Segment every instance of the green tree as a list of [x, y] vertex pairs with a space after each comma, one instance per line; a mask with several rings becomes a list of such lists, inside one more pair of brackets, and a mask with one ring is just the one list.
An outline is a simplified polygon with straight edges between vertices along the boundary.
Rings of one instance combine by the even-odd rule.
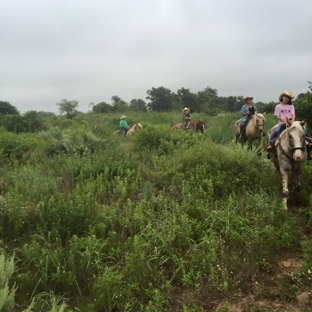
[[71, 118], [73, 118], [76, 114], [76, 110], [78, 106], [78, 102], [74, 100], [70, 101], [69, 101], [66, 99], [62, 99], [61, 102], [55, 104], [59, 107], [59, 110], [60, 114], [66, 113], [66, 117], [70, 119]]
[[40, 111], [36, 113], [38, 114], [38, 115], [42, 117], [54, 117], [56, 116], [55, 113], [51, 112], [44, 111]]
[[181, 106], [191, 108], [189, 109], [193, 112], [199, 112], [200, 108], [198, 104], [198, 102], [197, 95], [193, 93], [188, 89], [186, 89], [182, 87], [182, 88], [177, 91], [177, 95], [180, 105]]
[[27, 111], [23, 116], [24, 122], [27, 126], [27, 132], [33, 132], [41, 130], [43, 130], [44, 126], [44, 123], [42, 119], [39, 114], [35, 111]]
[[150, 103], [147, 104], [148, 108], [153, 111], [159, 111], [157, 112], [164, 111], [170, 111], [173, 109], [174, 99], [174, 94], [170, 91], [172, 90], [162, 87], [155, 88], [153, 87], [152, 89], [147, 91], [148, 96], [145, 98], [150, 100]]
[[113, 111], [116, 112], [123, 112], [128, 109], [127, 103], [118, 96], [116, 94], [114, 97], [113, 95], [111, 99], [112, 101]]
[[130, 101], [130, 106], [129, 104], [130, 109], [135, 111], [146, 112], [147, 110], [146, 102], [144, 100], [140, 99], [134, 99]]
[[277, 103], [272, 101], [270, 102], [258, 107], [257, 102], [255, 105], [257, 106], [258, 112], [262, 113], [266, 112], [267, 113], [274, 114], [276, 104]]
[[16, 109], [17, 108], [8, 102], [4, 101], [0, 101], [0, 114], [11, 115], [15, 115], [19, 114], [19, 111]]
[[218, 99], [218, 95], [217, 90], [207, 86], [203, 91], [199, 91], [197, 95], [199, 104], [200, 110], [206, 112], [207, 114], [214, 115], [219, 112], [218, 111], [218, 107], [216, 107], [216, 103]]
[[227, 98], [227, 108], [226, 106], [227, 111], [232, 112], [236, 112], [240, 111], [242, 107], [245, 103], [243, 96], [230, 96], [228, 97]]
[[105, 102], [101, 102], [97, 104], [92, 107], [92, 112], [99, 114], [104, 113], [110, 113], [114, 110], [113, 109], [112, 105], [109, 104]]
[[3, 126], [7, 131], [17, 133], [27, 132], [27, 124], [25, 119], [24, 116], [15, 114], [13, 115], [8, 115], [0, 120], [0, 126]]
[[308, 91], [304, 94], [299, 94], [295, 101], [296, 111], [296, 118], [297, 120], [301, 120], [306, 119], [307, 125], [310, 131], [312, 128], [312, 82], [308, 82], [309, 84]]

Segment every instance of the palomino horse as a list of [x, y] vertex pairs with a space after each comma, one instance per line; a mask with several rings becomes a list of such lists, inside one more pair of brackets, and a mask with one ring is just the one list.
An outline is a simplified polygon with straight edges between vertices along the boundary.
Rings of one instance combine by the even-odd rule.
[[303, 127], [305, 123], [304, 121], [297, 121], [291, 122], [287, 119], [286, 125], [286, 129], [281, 132], [275, 141], [274, 148], [269, 152], [277, 171], [280, 174], [282, 182], [282, 196], [284, 204], [284, 208], [287, 209], [287, 200], [289, 196], [288, 183], [288, 177], [290, 172], [292, 172], [294, 178], [297, 202], [299, 205], [301, 201], [301, 189], [300, 178], [303, 168], [303, 166], [307, 159], [307, 154], [305, 138], [306, 138], [305, 132]]
[[183, 123], [179, 123], [175, 124], [173, 127], [172, 125], [172, 130], [182, 130], [183, 128]]
[[[127, 131], [126, 136], [131, 135], [137, 130], [140, 129], [142, 129], [142, 125], [140, 123], [136, 123], [132, 128]], [[121, 131], [119, 130], [117, 130], [113, 133], [116, 134], [121, 135]]]
[[[243, 145], [248, 141], [250, 150], [252, 147], [252, 143], [255, 139], [259, 141], [260, 155], [263, 148], [263, 141], [264, 129], [265, 119], [264, 114], [265, 116], [266, 112], [262, 114], [260, 113], [255, 113], [247, 124], [245, 130], [245, 134], [242, 141], [242, 145]], [[238, 141], [240, 134], [240, 123], [241, 119], [240, 119], [235, 122], [234, 129], [235, 139], [234, 137], [235, 143]]]
[[[178, 123], [174, 125], [174, 127], [173, 125], [171, 129], [174, 130], [182, 130], [184, 128], [184, 124], [182, 123]], [[187, 126], [191, 119], [187, 119], [189, 120], [186, 120], [186, 126]]]
[[186, 129], [187, 130], [193, 129], [194, 132], [199, 132], [199, 131], [204, 134], [206, 131], [206, 126], [204, 121], [202, 120], [199, 120], [195, 121], [190, 121], [187, 126]]
[[127, 131], [126, 136], [130, 136], [134, 134], [137, 130], [142, 129], [142, 125], [140, 123], [136, 123], [131, 129]]

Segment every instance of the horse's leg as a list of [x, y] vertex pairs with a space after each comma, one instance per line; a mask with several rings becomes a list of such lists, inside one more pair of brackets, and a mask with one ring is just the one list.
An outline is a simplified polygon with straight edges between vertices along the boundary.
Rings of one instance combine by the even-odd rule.
[[270, 157], [272, 160], [274, 165], [277, 172], [278, 173], [280, 174], [280, 168], [279, 163], [277, 158], [277, 154], [276, 153], [271, 151], [272, 152], [268, 152], [270, 153]]
[[253, 142], [251, 137], [248, 137], [248, 150], [252, 150], [252, 142]]
[[260, 136], [259, 139], [259, 155], [261, 156], [262, 155], [263, 147], [263, 136]]
[[294, 180], [295, 184], [296, 197], [296, 201], [297, 205], [301, 205], [301, 187], [300, 178], [302, 171], [302, 166], [298, 165], [298, 167], [297, 169], [293, 171]]
[[260, 150], [262, 150], [262, 137], [259, 137], [258, 140], [259, 144], [258, 145]]
[[280, 166], [280, 172], [282, 184], [282, 197], [284, 205], [284, 207], [287, 211], [287, 200], [289, 196], [288, 183], [288, 176], [289, 172], [285, 170], [285, 169]]
[[234, 142], [237, 143], [238, 139], [240, 134], [237, 129], [234, 129]]

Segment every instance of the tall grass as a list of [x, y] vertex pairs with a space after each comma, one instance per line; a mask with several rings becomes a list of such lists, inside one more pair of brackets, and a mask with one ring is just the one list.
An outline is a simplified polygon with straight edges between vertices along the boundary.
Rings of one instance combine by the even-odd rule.
[[[283, 210], [279, 178], [271, 169], [271, 161], [233, 142], [233, 125], [240, 116], [236, 114], [221, 114], [214, 117], [192, 114], [193, 119], [204, 119], [208, 128], [205, 135], [171, 130], [172, 125], [181, 121], [181, 114], [172, 112], [167, 114], [149, 113], [126, 116], [129, 124], [141, 122], [144, 128], [131, 137], [120, 137], [112, 134], [118, 127], [119, 115], [80, 115], [69, 122], [61, 118], [52, 119], [50, 126], [45, 132], [30, 135], [29, 148], [27, 136], [23, 137], [23, 162], [20, 161], [20, 150], [11, 153], [9, 163], [5, 157], [0, 183], [0, 246], [8, 255], [15, 252], [17, 271], [11, 282], [16, 283], [17, 305], [26, 307], [33, 304], [36, 312], [45, 309], [92, 311], [169, 311], [175, 307], [187, 311], [202, 309], [207, 301], [211, 309], [216, 298], [248, 294], [250, 282], [269, 267], [274, 267], [279, 253], [293, 248], [301, 238], [292, 215]], [[307, 205], [306, 216], [310, 216], [311, 167], [308, 163], [302, 178], [302, 201]], [[309, 244], [303, 243], [307, 261], [310, 264]], [[273, 117], [267, 116], [266, 132], [274, 122]], [[192, 302], [187, 302], [181, 293], [192, 293]], [[310, 226], [309, 218], [305, 223]]]

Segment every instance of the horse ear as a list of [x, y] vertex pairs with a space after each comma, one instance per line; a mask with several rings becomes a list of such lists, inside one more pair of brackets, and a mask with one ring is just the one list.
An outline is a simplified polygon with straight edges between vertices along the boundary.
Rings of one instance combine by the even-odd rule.
[[266, 112], [264, 112], [263, 115], [266, 115]]
[[293, 123], [286, 117], [286, 124], [289, 126]]
[[305, 119], [300, 122], [301, 126], [304, 126], [306, 122], [306, 119]]

